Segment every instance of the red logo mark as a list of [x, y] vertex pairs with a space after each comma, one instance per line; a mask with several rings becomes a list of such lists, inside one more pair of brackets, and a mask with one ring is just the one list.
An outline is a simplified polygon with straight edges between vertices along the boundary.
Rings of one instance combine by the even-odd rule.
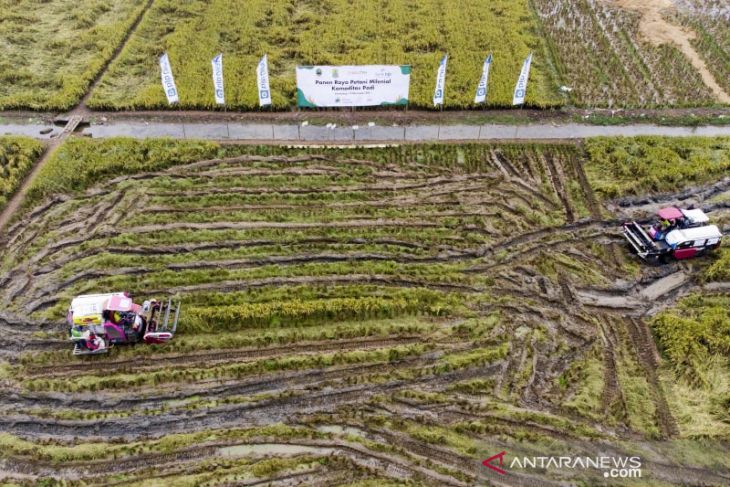
[[483, 465], [489, 468], [502, 475], [505, 475], [507, 472], [501, 468], [491, 464], [492, 461], [499, 459], [499, 465], [502, 466], [503, 464], [503, 459], [506, 454], [506, 451], [499, 452], [500, 453], [488, 458], [482, 462]]

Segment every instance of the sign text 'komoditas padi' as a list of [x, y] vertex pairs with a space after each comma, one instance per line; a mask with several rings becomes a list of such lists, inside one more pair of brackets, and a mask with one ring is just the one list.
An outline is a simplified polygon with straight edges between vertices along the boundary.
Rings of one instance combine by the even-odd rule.
[[297, 89], [297, 103], [299, 107], [344, 107], [407, 105], [409, 93], [411, 67], [407, 65], [363, 65], [361, 66], [300, 66], [296, 67]]
[[484, 61], [482, 75], [478, 84], [475, 96], [474, 103], [478, 104], [485, 102], [487, 98], [488, 86], [489, 73], [492, 61], [492, 54], [490, 53]]
[[179, 103], [178, 92], [175, 83], [168, 55], [169, 54], [165, 53], [159, 58], [159, 62], [161, 71], [161, 80], [163, 88], [169, 104]]
[[259, 106], [267, 106], [272, 104], [269, 82], [269, 76], [267, 56], [266, 53], [258, 63], [257, 70], [257, 84], [259, 100]]
[[223, 105], [225, 104], [223, 70], [223, 63], [222, 52], [212, 59], [212, 68], [215, 100], [216, 104]]
[[532, 53], [530, 53], [524, 62], [521, 71], [520, 75], [514, 90], [513, 99], [513, 105], [521, 105], [525, 103], [528, 82], [532, 57]]
[[446, 71], [448, 59], [448, 54], [445, 54], [442, 59], [437, 70], [436, 83], [433, 99], [433, 105], [436, 106], [443, 105], [444, 101], [445, 82], [446, 76]]

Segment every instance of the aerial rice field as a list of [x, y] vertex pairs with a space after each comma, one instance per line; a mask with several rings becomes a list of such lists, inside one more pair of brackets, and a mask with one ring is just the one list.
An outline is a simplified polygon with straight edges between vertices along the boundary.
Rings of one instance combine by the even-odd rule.
[[286, 108], [295, 105], [295, 67], [299, 64], [407, 64], [412, 65], [410, 106], [431, 108], [437, 68], [442, 55], [449, 54], [445, 107], [456, 108], [471, 107], [484, 59], [489, 52], [494, 52], [494, 65], [490, 80], [489, 105], [509, 106], [522, 63], [530, 51], [535, 53], [527, 104], [531, 106], [554, 106], [562, 103], [546, 48], [539, 36], [539, 26], [526, 0], [456, 0], [447, 7], [440, 0], [410, 1], [404, 0], [366, 1], [333, 0], [329, 1], [259, 0], [247, 2], [245, 9], [230, 0], [180, 2], [161, 0], [155, 2], [117, 60], [113, 63], [90, 99], [91, 107], [119, 109], [167, 107], [167, 102], [159, 85], [158, 55], [168, 51], [183, 107], [211, 108], [215, 106], [210, 77], [210, 60], [220, 52], [224, 52], [224, 71], [227, 106], [248, 109], [258, 107], [255, 72], [259, 57], [268, 54], [274, 108]]
[[0, 110], [27, 108], [39, 110], [65, 110], [79, 102], [95, 77], [100, 72], [115, 50], [123, 41], [127, 31], [144, 7], [144, 0], [86, 0], [82, 2], [67, 0], [27, 0], [13, 1], [3, 0], [0, 4], [3, 13], [0, 25]]
[[[87, 96], [90, 108], [119, 110], [169, 108], [159, 82], [158, 56], [168, 51], [184, 108], [215, 109], [209, 60], [223, 52], [227, 109], [259, 109], [254, 70], [261, 55], [268, 54], [274, 109], [284, 110], [296, 105], [294, 67], [300, 64], [408, 64], [412, 66], [410, 105], [415, 108], [431, 108], [436, 69], [443, 54], [449, 53], [445, 108], [474, 108], [473, 100], [484, 57], [494, 53], [487, 107], [509, 107], [521, 64], [529, 52], [535, 53], [526, 106], [543, 108], [570, 105], [582, 107], [702, 107], [728, 103], [730, 90], [728, 8], [722, 0], [676, 0], [671, 3], [652, 1], [643, 8], [628, 0], [497, 0], [457, 0], [444, 9], [443, 1], [380, 0], [247, 1], [244, 7], [231, 0], [200, 1], [144, 0], [73, 2], [58, 0], [39, 2], [26, 0], [1, 4], [8, 14], [0, 27], [0, 109], [67, 110]], [[644, 9], [656, 13], [674, 33], [668, 39], [662, 29], [652, 33]], [[717, 87], [709, 87], [700, 70], [717, 83]], [[680, 47], [684, 41], [693, 52], [688, 54]], [[100, 83], [89, 91], [98, 76]]]
[[[728, 457], [728, 348], [721, 331], [727, 329], [727, 254], [659, 267], [640, 266], [625, 248], [618, 228], [625, 218], [648, 219], [659, 204], [700, 204], [720, 226], [728, 229], [730, 182], [723, 172], [708, 172], [698, 154], [728, 157], [727, 140], [693, 139], [678, 147], [671, 139], [588, 140], [585, 144], [413, 145], [399, 147], [338, 149], [243, 146], [174, 140], [70, 139], [55, 153], [29, 191], [24, 211], [0, 238], [0, 324], [3, 334], [0, 409], [2, 471], [18, 484], [47, 483], [148, 485], [151, 481], [179, 485], [254, 483], [325, 485], [472, 485], [496, 480], [481, 461], [505, 449], [509, 455], [640, 455], [643, 474], [630, 485], [723, 485], [730, 476]], [[176, 337], [166, 346], [116, 347], [108, 357], [72, 358], [62, 322], [70, 300], [77, 293], [124, 290], [138, 299], [174, 295], [183, 301], [183, 312]], [[596, 148], [610, 146], [611, 164], [631, 164], [630, 155], [651, 161], [660, 146], [707, 175], [655, 189], [643, 176], [638, 187], [619, 180], [617, 190], [603, 191]], [[512, 469], [498, 481], [504, 485], [613, 485], [598, 470]], [[686, 277], [680, 286], [656, 291], [677, 274]], [[704, 348], [693, 346], [685, 333], [702, 333]], [[712, 364], [700, 378], [693, 372], [699, 362]]]

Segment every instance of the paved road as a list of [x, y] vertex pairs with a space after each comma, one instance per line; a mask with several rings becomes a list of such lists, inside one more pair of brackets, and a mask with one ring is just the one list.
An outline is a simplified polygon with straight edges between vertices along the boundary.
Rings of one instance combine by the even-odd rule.
[[[229, 140], [238, 141], [301, 141], [376, 142], [481, 140], [574, 139], [598, 136], [635, 136], [640, 135], [687, 136], [730, 136], [730, 126], [674, 127], [643, 124], [616, 126], [602, 126], [575, 124], [553, 125], [419, 125], [397, 126], [354, 126], [334, 127], [307, 125], [226, 122], [206, 123], [113, 121], [105, 124], [93, 125], [83, 128], [82, 134], [96, 138], [123, 136], [139, 138], [168, 137], [183, 139]], [[32, 125], [13, 124], [0, 126], [0, 133], [26, 135], [42, 139], [57, 135], [61, 129], [48, 125]], [[40, 134], [49, 129], [53, 129], [52, 133]]]

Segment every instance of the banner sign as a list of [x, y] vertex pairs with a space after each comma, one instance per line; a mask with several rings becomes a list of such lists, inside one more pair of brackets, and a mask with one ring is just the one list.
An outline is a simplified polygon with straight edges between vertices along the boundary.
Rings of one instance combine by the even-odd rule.
[[520, 76], [517, 82], [514, 93], [513, 98], [513, 105], [519, 105], [524, 104], [525, 100], [529, 76], [531, 63], [532, 59], [532, 53], [530, 53], [524, 62], [521, 71]]
[[492, 54], [490, 53], [485, 60], [483, 66], [483, 71], [476, 92], [474, 101], [476, 104], [485, 102], [487, 97], [488, 87], [488, 81], [490, 68], [492, 61]]
[[214, 89], [214, 93], [216, 104], [225, 105], [224, 91], [223, 72], [223, 68], [222, 53], [216, 56], [212, 61], [212, 66]]
[[296, 67], [297, 89], [297, 103], [299, 107], [342, 107], [408, 105], [411, 67], [407, 65], [363, 65], [361, 66], [300, 66]]
[[448, 54], [443, 56], [439, 66], [437, 73], [436, 81], [436, 85], [433, 98], [433, 102], [434, 106], [443, 105], [444, 101], [445, 80], [446, 76], [446, 71], [448, 59]]
[[161, 71], [161, 80], [163, 88], [169, 104], [179, 103], [178, 94], [167, 53], [165, 53], [159, 58], [159, 62]]
[[269, 77], [267, 55], [264, 55], [259, 62], [257, 69], [257, 83], [259, 98], [259, 103], [262, 107], [272, 104], [269, 83]]

